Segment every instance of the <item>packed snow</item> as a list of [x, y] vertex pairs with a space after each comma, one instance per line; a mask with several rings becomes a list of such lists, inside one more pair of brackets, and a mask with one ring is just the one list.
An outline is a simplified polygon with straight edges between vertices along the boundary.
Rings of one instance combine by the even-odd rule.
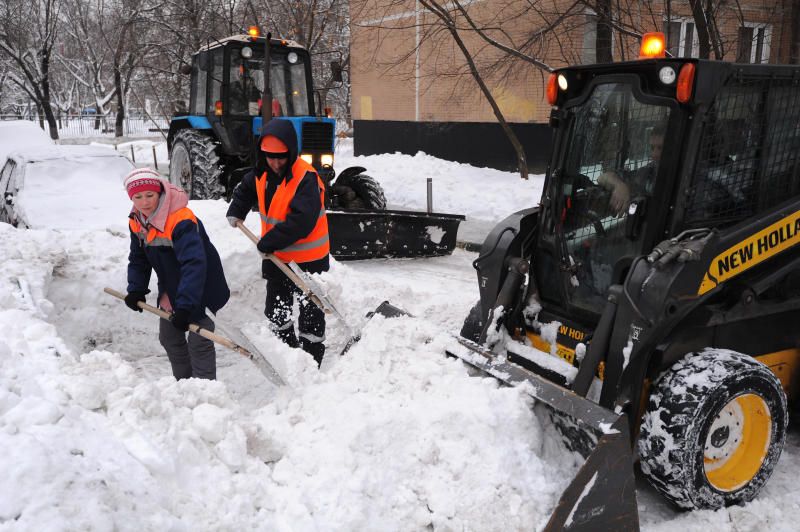
[[[350, 336], [338, 319], [328, 318], [328, 354], [320, 372], [306, 353], [283, 345], [268, 329], [263, 315], [264, 281], [260, 279], [260, 260], [249, 241], [226, 223], [223, 201], [191, 201], [190, 206], [201, 219], [221, 256], [233, 297], [216, 318], [219, 332], [260, 351], [288, 384], [276, 388], [245, 358], [224, 348], [217, 348], [218, 381], [175, 381], [157, 337], [156, 316], [134, 313], [102, 291], [105, 286], [124, 291], [128, 238], [126, 212], [108, 198], [109, 209], [119, 210], [118, 221], [99, 229], [18, 229], [0, 223], [0, 468], [0, 530], [467, 530], [541, 530], [559, 496], [582, 461], [564, 449], [549, 422], [536, 416], [529, 397], [519, 388], [500, 387], [494, 379], [473, 376], [462, 363], [444, 356], [444, 349], [478, 296], [472, 253], [457, 248], [451, 256], [427, 259], [336, 262], [318, 280], [362, 337], [343, 358], [335, 356]], [[465, 214], [469, 220], [493, 221], [538, 202], [543, 177], [524, 182], [516, 175], [444, 161], [422, 154], [355, 157], [346, 142], [337, 153], [337, 166], [362, 165], [383, 184], [390, 205], [417, 210], [425, 206], [425, 177], [434, 177], [435, 211]], [[640, 516], [645, 530], [795, 530], [800, 514], [794, 470], [797, 465], [797, 436], [790, 432], [790, 443], [763, 494], [749, 505], [712, 512], [678, 513], [639, 481]], [[384, 299], [405, 310], [414, 317], [365, 319]], [[42, 195], [43, 206], [58, 210], [57, 199]], [[248, 217], [248, 226], [258, 231], [256, 216]]]

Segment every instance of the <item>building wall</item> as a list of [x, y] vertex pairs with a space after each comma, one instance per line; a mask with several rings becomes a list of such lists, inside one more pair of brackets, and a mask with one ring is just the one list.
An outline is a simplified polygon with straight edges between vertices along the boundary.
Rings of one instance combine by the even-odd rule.
[[[473, 77], [460, 49], [435, 15], [421, 8], [416, 0], [351, 0], [351, 82], [356, 154], [400, 151], [411, 154], [420, 151], [464, 162], [512, 170], [516, 168], [516, 159], [491, 107]], [[491, 46], [473, 31], [459, 31], [497, 105], [518, 134], [530, 142], [524, 145], [533, 171], [543, 171], [549, 157], [550, 137], [547, 125], [550, 108], [545, 97], [548, 69], [594, 61], [593, 15], [582, 6], [567, 12], [573, 2], [566, 0], [545, 0], [537, 3], [538, 12], [531, 11], [526, 0], [461, 0], [478, 27], [488, 27], [487, 36], [502, 42], [525, 43], [533, 31], [559, 20], [559, 26], [545, 38], [531, 39], [530, 53], [544, 64], [538, 65], [516, 59]], [[770, 42], [769, 62], [788, 62], [792, 39], [790, 10], [797, 8], [791, 0], [742, 0], [740, 12], [733, 3], [724, 3], [718, 15], [724, 60], [736, 60], [741, 19], [758, 27], [769, 23]], [[630, 0], [631, 8], [618, 19], [621, 25], [644, 32], [663, 30], [664, 4]], [[616, 33], [613, 45], [615, 60], [634, 60], [638, 54], [638, 39]], [[671, 1], [671, 19], [683, 18], [694, 27], [688, 3]], [[681, 55], [697, 55], [696, 40], [687, 42], [692, 51]], [[476, 142], [475, 136], [500, 138], [484, 142]]]

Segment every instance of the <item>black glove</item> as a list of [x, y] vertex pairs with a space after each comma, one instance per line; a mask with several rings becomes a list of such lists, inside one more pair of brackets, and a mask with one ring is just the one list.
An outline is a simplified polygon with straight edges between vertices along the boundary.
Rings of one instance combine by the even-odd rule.
[[170, 317], [170, 321], [173, 326], [177, 329], [184, 332], [188, 331], [190, 322], [190, 311], [183, 309], [177, 309], [173, 311]]
[[135, 292], [129, 292], [124, 299], [124, 301], [127, 307], [134, 311], [142, 312], [142, 309], [138, 307], [137, 303], [146, 301], [145, 294], [147, 293], [143, 292], [133, 291]]
[[274, 252], [275, 250], [271, 246], [270, 247], [266, 241], [266, 237], [262, 237], [259, 241], [257, 245], [258, 250], [262, 253], [270, 254]]

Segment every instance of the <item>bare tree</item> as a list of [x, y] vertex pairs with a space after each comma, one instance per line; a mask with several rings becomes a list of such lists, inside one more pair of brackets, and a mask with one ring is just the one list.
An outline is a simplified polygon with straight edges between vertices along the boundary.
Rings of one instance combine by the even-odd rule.
[[35, 103], [40, 113], [48, 123], [50, 135], [53, 139], [59, 138], [51, 102], [50, 73], [53, 49], [58, 33], [60, 0], [5, 0], [0, 22], [0, 53], [9, 58], [14, 66], [14, 70], [9, 76], [12, 82], [26, 92]]
[[101, 118], [109, 113], [109, 105], [116, 93], [109, 67], [110, 55], [109, 48], [96, 41], [100, 34], [100, 25], [98, 4], [81, 0], [65, 0], [64, 14], [66, 22], [64, 31], [66, 52], [59, 57], [62, 66], [76, 81], [80, 85], [90, 92], [95, 111], [95, 129], [99, 128]]

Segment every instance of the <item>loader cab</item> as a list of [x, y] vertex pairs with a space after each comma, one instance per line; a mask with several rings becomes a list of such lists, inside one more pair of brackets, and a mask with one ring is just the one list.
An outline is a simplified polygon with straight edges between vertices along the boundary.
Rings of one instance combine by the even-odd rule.
[[[609, 287], [624, 280], [634, 258], [647, 252], [664, 229], [665, 206], [670, 203], [678, 156], [682, 151], [679, 132], [685, 122], [682, 111], [674, 96], [674, 77], [667, 78], [673, 85], [671, 98], [658, 77], [659, 66], [636, 62], [627, 68], [602, 66], [566, 69], [554, 75], [561, 76], [560, 105], [553, 111], [552, 122], [556, 129], [556, 139], [540, 217], [539, 243], [534, 268], [542, 299], [580, 321], [591, 323], [596, 320], [605, 304]], [[680, 65], [665, 63], [659, 68], [668, 67], [676, 75]]]
[[[261, 123], [260, 116], [264, 90], [264, 38], [237, 35], [212, 43], [200, 50], [193, 58], [190, 97], [190, 115], [206, 118], [220, 142], [223, 154], [244, 157], [249, 156], [254, 137], [260, 133]], [[308, 117], [314, 114], [313, 92], [310, 57], [308, 51], [291, 41], [271, 39], [271, 70], [272, 116], [293, 117]]]

